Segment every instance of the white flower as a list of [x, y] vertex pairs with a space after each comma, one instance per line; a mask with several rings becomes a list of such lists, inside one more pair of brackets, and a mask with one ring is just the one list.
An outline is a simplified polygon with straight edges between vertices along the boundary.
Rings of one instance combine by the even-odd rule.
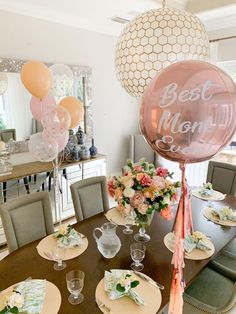
[[233, 213], [232, 209], [228, 207], [223, 207], [221, 210], [221, 211], [224, 215], [225, 216], [231, 216]]
[[24, 302], [24, 298], [23, 297], [20, 293], [14, 292], [12, 294], [6, 297], [6, 302], [4, 303], [10, 307], [10, 308], [17, 307], [19, 309], [23, 307]]
[[58, 230], [58, 234], [60, 234], [65, 235], [67, 232], [67, 226], [63, 225], [60, 225]]
[[134, 184], [134, 179], [133, 181], [132, 177], [128, 176], [124, 176], [120, 178], [120, 182], [124, 185], [125, 188], [131, 188]]
[[192, 236], [194, 240], [194, 242], [198, 242], [198, 241], [206, 239], [206, 235], [203, 233], [199, 231], [196, 231], [192, 233]]
[[135, 190], [131, 188], [125, 188], [124, 192], [123, 193], [125, 197], [132, 198], [134, 196], [135, 192]]
[[168, 206], [171, 202], [170, 197], [171, 196], [167, 195], [163, 197], [163, 202], [164, 204], [168, 204]]

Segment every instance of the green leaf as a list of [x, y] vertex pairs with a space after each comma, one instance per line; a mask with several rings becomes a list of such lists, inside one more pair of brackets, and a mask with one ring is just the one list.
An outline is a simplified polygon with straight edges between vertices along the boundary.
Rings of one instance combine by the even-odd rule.
[[131, 275], [130, 274], [126, 274], [125, 279], [131, 277]]
[[148, 208], [147, 213], [148, 214], [152, 214], [153, 208]]
[[119, 283], [116, 285], [116, 290], [120, 292], [124, 292], [125, 290], [124, 286], [123, 288]]
[[131, 288], [134, 288], [139, 285], [140, 282], [136, 280], [132, 282], [131, 283]]
[[0, 311], [0, 314], [4, 314], [9, 312], [9, 308], [7, 307], [8, 306], [4, 307], [4, 309]]
[[16, 306], [10, 309], [10, 313], [18, 314], [19, 312], [19, 310]]

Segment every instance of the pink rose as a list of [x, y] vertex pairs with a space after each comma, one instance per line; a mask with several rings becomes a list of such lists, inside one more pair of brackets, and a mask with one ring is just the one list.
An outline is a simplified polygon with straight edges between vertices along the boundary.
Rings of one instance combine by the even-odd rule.
[[139, 205], [143, 203], [145, 199], [142, 192], [140, 191], [135, 191], [135, 193], [133, 197], [131, 198], [130, 202], [132, 206], [132, 207], [137, 208], [138, 208]]
[[134, 166], [134, 171], [140, 172], [143, 171], [143, 167], [139, 165], [135, 165], [137, 166]]
[[167, 220], [171, 220], [173, 218], [173, 214], [171, 208], [171, 206], [166, 206], [168, 207], [163, 208], [160, 213], [160, 214], [163, 218]]
[[176, 193], [171, 196], [171, 201], [173, 202], [177, 202], [178, 200], [178, 193]]
[[149, 206], [150, 205], [146, 204], [142, 203], [144, 204], [140, 204], [137, 209], [139, 210], [137, 211], [143, 215], [145, 215], [146, 214], [149, 207]]
[[164, 178], [168, 176], [169, 172], [168, 169], [160, 167], [158, 168], [156, 168], [156, 175], [161, 177], [165, 177]]
[[149, 175], [145, 173], [141, 173], [137, 174], [136, 178], [140, 183], [143, 186], [150, 186], [153, 182], [153, 181]]
[[153, 177], [155, 184], [157, 188], [162, 190], [163, 189], [166, 187], [166, 182], [164, 178], [159, 176], [154, 176], [156, 177]]
[[108, 191], [110, 196], [113, 197], [115, 196], [115, 188], [116, 190], [113, 179], [112, 177], [108, 182]]

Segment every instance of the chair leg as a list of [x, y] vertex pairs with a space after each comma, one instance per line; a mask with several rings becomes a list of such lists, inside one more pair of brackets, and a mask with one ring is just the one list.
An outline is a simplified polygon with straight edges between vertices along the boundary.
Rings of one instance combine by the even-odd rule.
[[3, 194], [4, 202], [5, 204], [7, 197], [6, 199], [7, 191], [7, 183], [5, 180], [3, 183]]
[[24, 184], [28, 195], [29, 193], [30, 195], [29, 183], [28, 182], [28, 178], [26, 177], [23, 178]]

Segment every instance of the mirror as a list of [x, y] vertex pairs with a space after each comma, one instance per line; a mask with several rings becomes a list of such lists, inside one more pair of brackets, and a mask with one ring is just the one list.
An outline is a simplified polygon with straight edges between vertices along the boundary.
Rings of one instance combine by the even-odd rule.
[[[0, 130], [5, 129], [16, 129], [16, 140], [19, 141], [26, 140], [32, 134], [40, 131], [35, 120], [31, 113], [29, 103], [30, 103], [31, 95], [24, 87], [20, 79], [20, 72], [23, 65], [26, 61], [13, 59], [0, 58], [0, 76], [3, 71], [7, 76], [8, 84], [6, 92], [2, 95], [0, 95]], [[80, 124], [86, 134], [86, 140], [90, 140], [93, 136], [92, 111], [91, 88], [91, 68], [86, 66], [72, 65], [68, 65], [73, 73], [73, 86], [66, 96], [73, 96], [79, 99], [84, 105], [84, 120]], [[49, 67], [53, 64], [44, 63]], [[61, 99], [55, 98], [57, 102]], [[74, 131], [76, 132], [77, 127]]]

